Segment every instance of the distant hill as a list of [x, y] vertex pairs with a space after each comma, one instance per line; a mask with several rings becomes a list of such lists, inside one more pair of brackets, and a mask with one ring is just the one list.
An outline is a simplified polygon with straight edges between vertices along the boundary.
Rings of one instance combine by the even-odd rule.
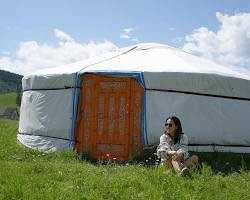
[[3, 93], [14, 92], [22, 90], [22, 81], [21, 81], [23, 76], [13, 73], [1, 70], [0, 71], [0, 93]]

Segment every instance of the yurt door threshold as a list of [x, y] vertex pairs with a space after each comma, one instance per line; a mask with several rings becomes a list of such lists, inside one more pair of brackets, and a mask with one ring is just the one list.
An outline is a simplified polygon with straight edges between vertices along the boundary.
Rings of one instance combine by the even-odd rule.
[[80, 108], [78, 116], [77, 143], [76, 147], [79, 154], [87, 154], [90, 156], [100, 160], [127, 160], [131, 159], [133, 155], [140, 153], [142, 148], [142, 109], [144, 92], [143, 88], [136, 79], [129, 77], [114, 77], [92, 74], [82, 74], [82, 88], [80, 98]]

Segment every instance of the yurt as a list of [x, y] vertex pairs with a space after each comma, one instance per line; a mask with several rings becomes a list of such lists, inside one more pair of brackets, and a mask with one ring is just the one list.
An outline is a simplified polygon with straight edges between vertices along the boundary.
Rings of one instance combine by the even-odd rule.
[[145, 43], [121, 49], [107, 54], [64, 66], [42, 70], [25, 76], [22, 81], [23, 93], [20, 114], [19, 133], [17, 137], [22, 144], [28, 147], [46, 151], [76, 150], [80, 154], [86, 154], [98, 159], [112, 158], [120, 160], [128, 160], [139, 153], [145, 148], [159, 144], [159, 136], [163, 134], [165, 118], [174, 115], [180, 118], [185, 133], [189, 139], [189, 150], [205, 152], [250, 152], [250, 75], [231, 68], [223, 66], [195, 56], [176, 48], [160, 44], [150, 43]]

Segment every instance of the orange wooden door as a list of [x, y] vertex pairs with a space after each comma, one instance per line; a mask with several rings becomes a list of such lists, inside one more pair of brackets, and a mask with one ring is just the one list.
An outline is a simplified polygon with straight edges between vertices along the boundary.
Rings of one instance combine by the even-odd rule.
[[82, 83], [81, 104], [78, 119], [79, 118], [77, 136], [77, 153], [86, 153], [98, 159], [104, 160], [109, 159], [126, 160], [130, 159], [133, 154], [141, 151], [141, 129], [142, 117], [141, 119], [143, 96], [143, 89], [135, 79], [131, 78], [118, 78], [88, 74], [84, 74]]

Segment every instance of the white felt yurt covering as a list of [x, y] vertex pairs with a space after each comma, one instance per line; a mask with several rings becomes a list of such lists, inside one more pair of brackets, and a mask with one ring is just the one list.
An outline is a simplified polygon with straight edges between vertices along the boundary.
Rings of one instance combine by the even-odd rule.
[[22, 81], [23, 89], [18, 139], [25, 146], [46, 151], [53, 151], [73, 149], [75, 144], [76, 115], [78, 107], [79, 81], [80, 75], [86, 72], [98, 73], [102, 72], [114, 76], [121, 73], [129, 74], [138, 73], [143, 77], [145, 92], [145, 105], [143, 113], [145, 121], [142, 135], [144, 147], [159, 144], [159, 136], [163, 133], [166, 116], [177, 115], [181, 120], [184, 132], [188, 135], [190, 150], [201, 151], [250, 152], [250, 128], [249, 124], [250, 114], [250, 75], [242, 73], [231, 68], [219, 65], [192, 55], [175, 48], [164, 45], [163, 44], [141, 44], [80, 62], [56, 68], [42, 70], [24, 77]]

